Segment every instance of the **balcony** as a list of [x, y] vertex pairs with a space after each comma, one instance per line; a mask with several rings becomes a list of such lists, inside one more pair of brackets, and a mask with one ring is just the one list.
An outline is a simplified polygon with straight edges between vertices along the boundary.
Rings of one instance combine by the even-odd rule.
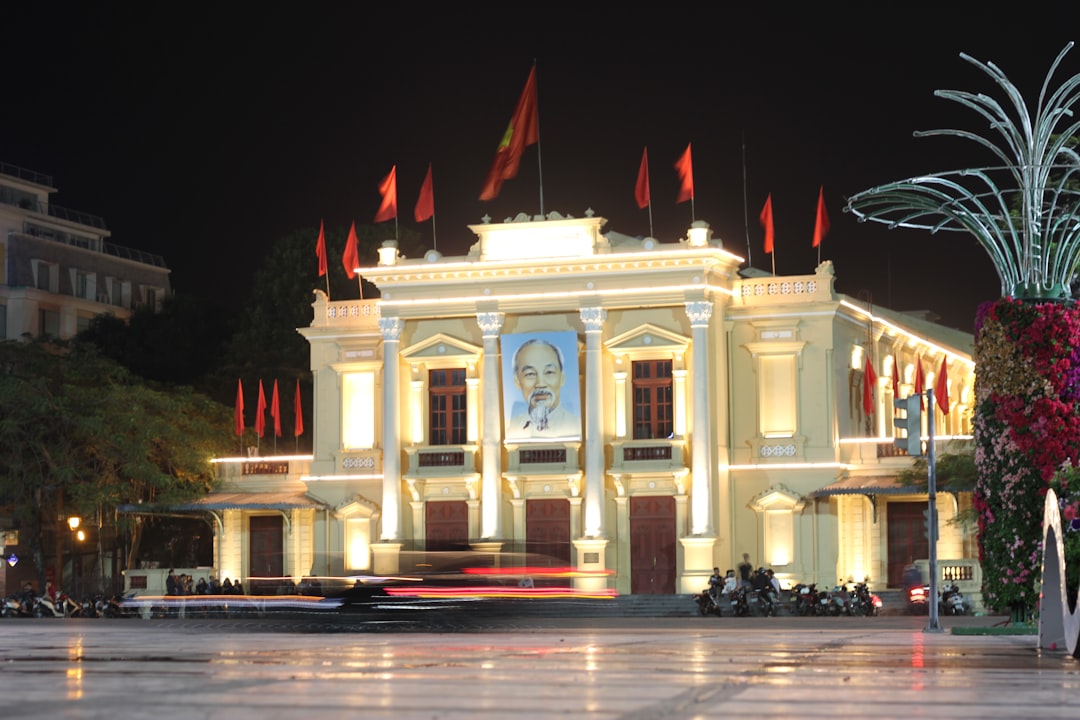
[[476, 473], [479, 446], [474, 445], [448, 445], [444, 446], [414, 446], [405, 448], [409, 461], [405, 478], [431, 478], [458, 477]]

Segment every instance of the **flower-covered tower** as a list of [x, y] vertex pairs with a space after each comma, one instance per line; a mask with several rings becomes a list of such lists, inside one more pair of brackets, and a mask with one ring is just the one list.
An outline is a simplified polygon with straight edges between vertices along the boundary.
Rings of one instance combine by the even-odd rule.
[[961, 56], [990, 75], [1007, 96], [1004, 105], [988, 95], [939, 90], [934, 94], [966, 105], [989, 122], [989, 136], [958, 130], [923, 131], [916, 136], [952, 135], [974, 141], [996, 155], [999, 166], [956, 170], [889, 183], [854, 195], [845, 209], [860, 218], [901, 227], [972, 234], [990, 256], [1001, 281], [1002, 298], [981, 308], [976, 323], [975, 441], [978, 478], [974, 501], [978, 517], [984, 599], [989, 607], [1024, 617], [1037, 603], [1040, 581], [1043, 498], [1061, 468], [1076, 467], [1080, 453], [1080, 413], [1077, 406], [1080, 357], [1080, 315], [1074, 305], [1071, 287], [1080, 253], [1080, 158], [1073, 146], [1080, 127], [1072, 108], [1080, 99], [1080, 74], [1071, 77], [1053, 91], [1050, 80], [1073, 44], [1069, 43], [1057, 56], [1043, 84], [1034, 114], [1030, 112], [1020, 92], [997, 66]]

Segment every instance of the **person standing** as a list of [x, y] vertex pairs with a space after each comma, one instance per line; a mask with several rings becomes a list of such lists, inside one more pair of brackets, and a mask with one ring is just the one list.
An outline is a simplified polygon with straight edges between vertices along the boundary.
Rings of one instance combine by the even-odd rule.
[[753, 567], [750, 561], [750, 557], [748, 553], [743, 553], [743, 561], [737, 565], [739, 577], [739, 587], [749, 589], [751, 586], [751, 578], [753, 571]]

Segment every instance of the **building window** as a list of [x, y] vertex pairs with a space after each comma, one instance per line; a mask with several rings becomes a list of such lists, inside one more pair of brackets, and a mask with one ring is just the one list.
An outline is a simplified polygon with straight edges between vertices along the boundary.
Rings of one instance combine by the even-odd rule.
[[669, 438], [673, 436], [673, 367], [671, 359], [634, 361], [632, 365], [633, 421], [633, 439]]
[[56, 339], [60, 339], [60, 314], [57, 310], [39, 309], [39, 329], [40, 335], [50, 337]]
[[758, 392], [760, 412], [760, 434], [765, 438], [792, 437], [797, 433], [796, 406], [796, 355], [765, 355], [759, 359], [759, 379]]
[[90, 277], [87, 272], [75, 271], [74, 280], [74, 296], [85, 299], [93, 299], [92, 290], [90, 283]]
[[112, 304], [116, 306], [123, 307], [125, 306], [124, 297], [124, 283], [115, 277], [110, 280], [110, 299]]
[[54, 292], [52, 280], [53, 266], [45, 262], [38, 261], [36, 264], [36, 271], [35, 288], [48, 292]]
[[346, 570], [367, 570], [371, 568], [371, 523], [369, 518], [348, 518], [345, 523], [346, 545]]
[[429, 399], [429, 445], [453, 445], [466, 444], [467, 438], [466, 372], [464, 368], [430, 370], [428, 387]]
[[375, 439], [375, 372], [356, 372], [344, 374], [341, 379], [343, 408], [342, 427], [342, 445], [345, 450], [373, 449]]

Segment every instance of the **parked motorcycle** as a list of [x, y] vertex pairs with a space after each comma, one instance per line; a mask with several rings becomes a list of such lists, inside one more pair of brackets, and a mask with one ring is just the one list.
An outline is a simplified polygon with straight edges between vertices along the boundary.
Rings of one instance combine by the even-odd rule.
[[797, 583], [792, 589], [791, 594], [792, 614], [802, 616], [813, 616], [819, 614], [819, 597], [815, 583], [806, 584], [802, 583]]
[[37, 597], [33, 609], [33, 616], [37, 618], [52, 617], [67, 617], [65, 610], [65, 606], [67, 599], [67, 595], [61, 592], [57, 596], [55, 601], [47, 595]]
[[729, 601], [733, 614], [738, 617], [747, 617], [751, 615], [749, 596], [750, 590], [746, 587], [740, 587], [729, 593]]
[[966, 599], [954, 581], [943, 588], [940, 605], [943, 613], [956, 616], [966, 615], [968, 611]]
[[823, 593], [823, 597], [826, 602], [826, 614], [831, 616], [852, 615], [852, 608], [849, 595], [845, 585], [835, 585], [831, 592]]
[[23, 598], [15, 594], [4, 597], [0, 604], [0, 617], [4, 618], [25, 617], [33, 616]]
[[874, 616], [878, 614], [883, 603], [880, 597], [870, 592], [867, 583], [864, 581], [854, 585], [850, 595], [851, 607], [854, 614], [866, 616]]
[[718, 617], [722, 617], [722, 611], [719, 596], [719, 590], [706, 588], [698, 594], [694, 596], [701, 615], [706, 616], [712, 614]]

